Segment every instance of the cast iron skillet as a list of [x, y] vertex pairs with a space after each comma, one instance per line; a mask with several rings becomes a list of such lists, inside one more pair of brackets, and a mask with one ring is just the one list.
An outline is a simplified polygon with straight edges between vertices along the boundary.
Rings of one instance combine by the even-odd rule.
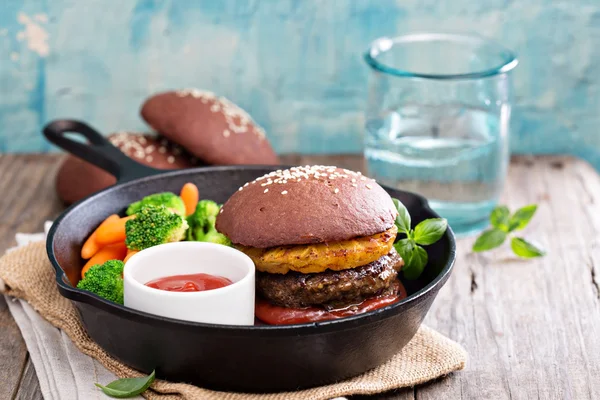
[[[178, 192], [184, 183], [191, 181], [199, 187], [201, 197], [223, 202], [243, 184], [282, 166], [220, 166], [163, 172], [143, 166], [128, 158], [90, 127], [80, 122], [69, 120], [58, 120], [47, 125], [43, 131], [48, 140], [75, 155], [115, 175], [119, 183], [87, 198], [70, 207], [54, 222], [47, 238], [47, 252], [56, 272], [56, 280], [60, 294], [74, 302], [89, 336], [114, 357], [137, 370], [148, 373], [155, 369], [159, 378], [190, 383], [217, 390], [249, 392], [267, 392], [299, 389], [330, 383], [358, 375], [385, 362], [401, 350], [417, 331], [439, 290], [448, 279], [455, 259], [455, 240], [450, 228], [438, 243], [428, 247], [429, 263], [420, 280], [404, 282], [409, 295], [406, 299], [382, 309], [356, 316], [326, 322], [281, 326], [256, 326], [242, 327], [186, 322], [139, 312], [110, 302], [75, 287], [83, 264], [79, 254], [82, 243], [100, 222], [112, 213], [122, 213], [128, 204], [146, 195], [163, 191]], [[408, 208], [414, 223], [437, 216], [429, 207], [425, 199], [414, 194], [385, 188], [391, 195], [400, 199]], [[67, 133], [83, 136], [89, 143], [73, 140]]]

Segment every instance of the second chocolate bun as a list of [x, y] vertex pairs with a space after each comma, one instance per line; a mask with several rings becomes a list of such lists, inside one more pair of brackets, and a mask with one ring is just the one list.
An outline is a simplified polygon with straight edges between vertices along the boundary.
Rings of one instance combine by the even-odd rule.
[[263, 129], [241, 108], [232, 102], [211, 92], [195, 89], [186, 89], [155, 94], [145, 101], [140, 112], [142, 117], [155, 131], [186, 148], [189, 152], [208, 164], [222, 165], [235, 164], [259, 164], [268, 165], [279, 164], [279, 159], [271, 147]]
[[[192, 156], [181, 147], [160, 136], [149, 134], [141, 134], [129, 132], [117, 132], [106, 137], [110, 142], [128, 156], [141, 164], [159, 169], [168, 170], [188, 168], [200, 165], [198, 159]], [[111, 175], [103, 170], [79, 158], [69, 155], [64, 160], [58, 172], [56, 179], [56, 188], [59, 198], [66, 204], [71, 204], [107, 187], [116, 183], [116, 179]]]

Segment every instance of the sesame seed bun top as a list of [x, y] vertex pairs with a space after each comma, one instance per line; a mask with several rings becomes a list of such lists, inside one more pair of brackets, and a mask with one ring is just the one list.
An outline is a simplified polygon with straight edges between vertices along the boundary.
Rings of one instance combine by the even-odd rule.
[[392, 227], [397, 214], [396, 210], [389, 194], [372, 179], [362, 176], [360, 172], [356, 172], [331, 166], [306, 166], [275, 171], [246, 184], [230, 197], [221, 210], [216, 221], [216, 229], [230, 238], [233, 243], [251, 247], [264, 248], [278, 246], [340, 241], [362, 236], [374, 235]]

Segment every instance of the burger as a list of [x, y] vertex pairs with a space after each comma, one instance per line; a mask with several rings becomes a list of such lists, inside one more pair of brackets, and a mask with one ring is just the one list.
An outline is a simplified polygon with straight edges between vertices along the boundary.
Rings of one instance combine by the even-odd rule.
[[404, 262], [393, 247], [397, 232], [395, 222], [397, 211], [391, 198], [375, 181], [357, 172], [331, 166], [305, 166], [274, 171], [245, 184], [223, 205], [216, 220], [216, 229], [231, 239], [234, 246], [252, 259], [257, 269], [256, 282], [257, 296], [256, 317], [267, 324], [291, 324], [335, 319], [384, 307], [407, 295], [398, 278], [398, 273]]

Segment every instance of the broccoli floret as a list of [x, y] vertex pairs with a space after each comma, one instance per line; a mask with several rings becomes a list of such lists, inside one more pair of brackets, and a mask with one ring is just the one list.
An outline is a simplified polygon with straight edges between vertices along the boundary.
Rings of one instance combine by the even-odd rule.
[[128, 248], [132, 250], [142, 250], [157, 245], [165, 243], [180, 241], [184, 239], [188, 224], [185, 218], [162, 205], [158, 206], [147, 205], [134, 215], [136, 217], [126, 222], [126, 238], [125, 243]]
[[172, 192], [164, 192], [150, 195], [137, 202], [133, 203], [127, 208], [126, 213], [128, 215], [136, 214], [143, 208], [150, 205], [155, 206], [164, 206], [172, 210], [178, 214], [184, 216], [186, 215], [185, 204], [181, 198]]
[[124, 304], [123, 295], [123, 280], [122, 276], [124, 264], [121, 260], [110, 260], [102, 264], [98, 264], [93, 266], [86, 272], [84, 278], [76, 285], [80, 289], [89, 291], [101, 297], [119, 304]]
[[218, 244], [226, 245], [227, 246], [231, 246], [232, 243], [230, 239], [226, 236], [220, 233], [212, 226], [204, 236], [201, 240], [205, 242], [210, 242]]
[[231, 241], [224, 235], [215, 230], [215, 226], [216, 218], [221, 207], [216, 202], [209, 200], [201, 200], [197, 205], [195, 212], [187, 218], [189, 227], [187, 234], [187, 240], [210, 242], [231, 246]]

